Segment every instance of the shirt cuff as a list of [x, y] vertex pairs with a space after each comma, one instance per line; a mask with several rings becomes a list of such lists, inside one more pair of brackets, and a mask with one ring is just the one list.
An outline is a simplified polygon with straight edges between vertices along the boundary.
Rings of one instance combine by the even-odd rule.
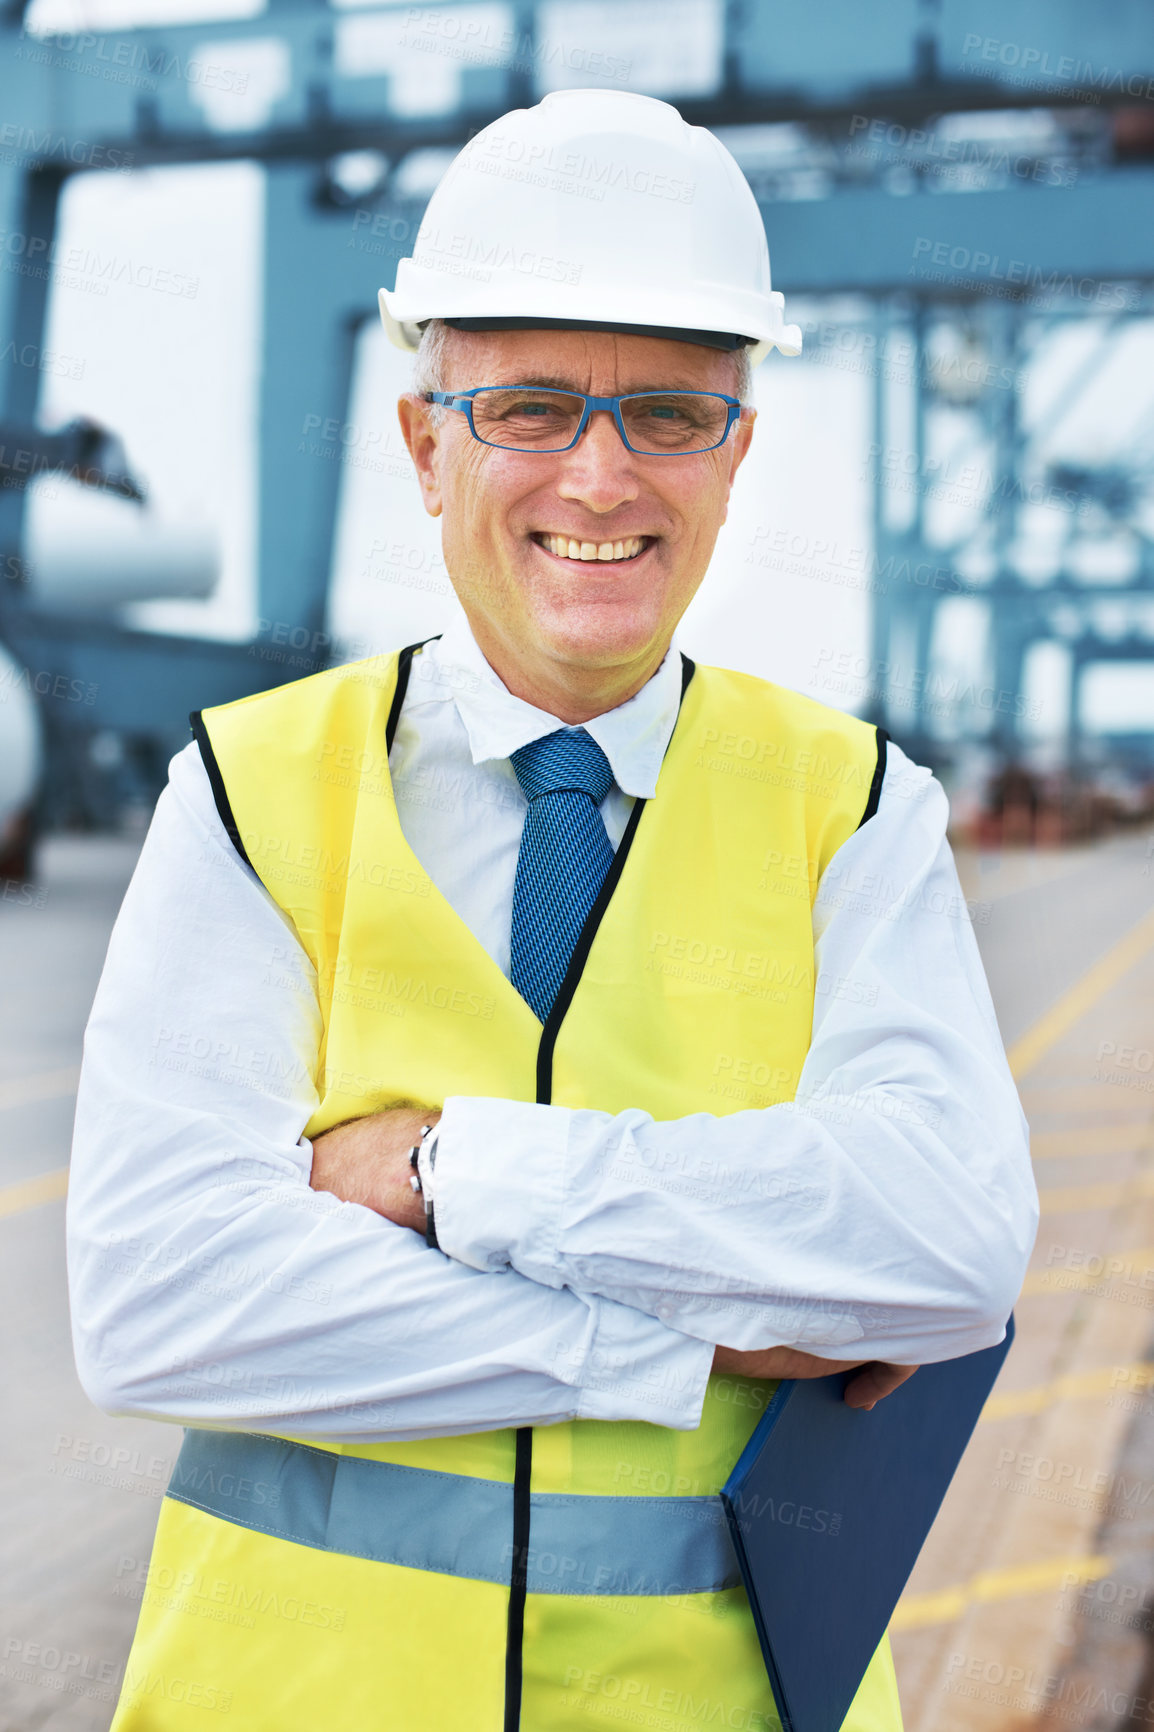
[[[439, 1125], [434, 1185], [438, 1244], [447, 1255], [476, 1269], [491, 1272], [508, 1268], [515, 1248], [519, 1270], [542, 1285], [563, 1288], [556, 1255], [572, 1109], [487, 1097], [448, 1097]], [[685, 1334], [627, 1304], [600, 1297], [586, 1301], [596, 1307], [597, 1320], [592, 1345], [563, 1341], [557, 1347], [553, 1375], [579, 1392], [577, 1418], [617, 1421], [642, 1420], [672, 1429], [697, 1429], [715, 1350], [713, 1344]]]
[[682, 1334], [632, 1307], [613, 1301], [599, 1299], [597, 1327], [593, 1342], [576, 1379], [580, 1392], [576, 1418], [617, 1421], [640, 1420], [671, 1429], [692, 1430], [700, 1425], [702, 1408], [715, 1350], [714, 1345]]
[[518, 1267], [540, 1283], [560, 1288], [565, 1284], [557, 1269], [557, 1246], [570, 1122], [573, 1109], [487, 1097], [449, 1097], [444, 1103], [436, 1156], [435, 1199], [437, 1233], [440, 1248], [454, 1259], [483, 1272], [509, 1267], [515, 1249], [529, 1253], [530, 1268], [518, 1258]]

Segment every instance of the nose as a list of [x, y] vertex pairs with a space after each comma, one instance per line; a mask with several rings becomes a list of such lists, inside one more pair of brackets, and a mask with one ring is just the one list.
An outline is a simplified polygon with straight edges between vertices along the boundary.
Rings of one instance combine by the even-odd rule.
[[611, 410], [593, 410], [578, 443], [561, 457], [563, 465], [557, 488], [560, 497], [582, 503], [595, 512], [605, 514], [637, 498], [640, 490], [633, 455], [621, 439]]

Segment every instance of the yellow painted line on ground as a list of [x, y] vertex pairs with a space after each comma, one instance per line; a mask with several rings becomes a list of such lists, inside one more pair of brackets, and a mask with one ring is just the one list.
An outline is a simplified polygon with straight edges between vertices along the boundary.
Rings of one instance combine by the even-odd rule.
[[80, 1067], [71, 1066], [66, 1068], [25, 1077], [0, 1080], [0, 1110], [21, 1106], [76, 1093]]
[[1148, 1117], [1144, 1119], [1046, 1132], [1032, 1132], [1030, 1140], [1031, 1155], [1035, 1159], [1064, 1158], [1088, 1158], [1107, 1154], [1136, 1151], [1154, 1135], [1154, 1120]]
[[1124, 1203], [1137, 1202], [1154, 1197], [1154, 1172], [1143, 1172], [1125, 1180], [1078, 1186], [1039, 1189], [1040, 1210], [1042, 1214], [1072, 1213], [1115, 1208]]
[[68, 1168], [64, 1167], [28, 1180], [0, 1188], [0, 1218], [18, 1213], [64, 1196], [67, 1190]]
[[999, 1571], [980, 1572], [968, 1582], [933, 1593], [910, 1596], [899, 1603], [889, 1626], [894, 1632], [957, 1621], [974, 1605], [1040, 1594], [1102, 1578], [1112, 1571], [1113, 1560], [1100, 1554], [1037, 1563]]
[[1154, 909], [1107, 952], [1008, 1051], [1010, 1067], [1015, 1078], [1019, 1078], [1031, 1069], [1052, 1046], [1077, 1023], [1084, 1013], [1120, 979], [1154, 944]]
[[1140, 1361], [1127, 1365], [1101, 1367], [1089, 1372], [1063, 1375], [1046, 1384], [992, 1395], [983, 1408], [979, 1423], [1038, 1413], [1061, 1401], [1093, 1398], [1109, 1394], [1122, 1385], [1133, 1382], [1149, 1383], [1154, 1372], [1154, 1361]]

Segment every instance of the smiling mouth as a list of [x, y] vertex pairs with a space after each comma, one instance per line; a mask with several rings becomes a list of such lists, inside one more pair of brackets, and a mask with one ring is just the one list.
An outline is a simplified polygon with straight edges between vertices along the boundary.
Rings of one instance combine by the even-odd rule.
[[657, 538], [650, 536], [633, 536], [605, 542], [582, 541], [560, 534], [536, 532], [531, 537], [537, 545], [559, 558], [595, 562], [621, 562], [637, 558], [651, 546]]

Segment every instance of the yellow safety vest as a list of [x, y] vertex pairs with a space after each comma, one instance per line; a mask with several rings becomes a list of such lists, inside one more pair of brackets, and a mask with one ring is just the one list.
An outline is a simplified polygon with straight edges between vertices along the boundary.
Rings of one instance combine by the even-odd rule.
[[[774, 1385], [713, 1375], [698, 1430], [684, 1432], [642, 1422], [585, 1421], [401, 1443], [318, 1442], [190, 1430], [164, 1501], [143, 1606], [112, 1732], [202, 1727], [213, 1709], [247, 1732], [554, 1732], [622, 1723], [678, 1731], [775, 1728], [779, 1722], [717, 1498]], [[549, 1021], [543, 1026], [436, 887], [406, 842], [397, 817], [387, 759], [415, 647], [302, 679], [193, 717], [220, 813], [236, 844], [293, 925], [317, 972], [324, 1030], [311, 1135], [404, 1098], [434, 1106], [459, 1093], [618, 1111], [640, 1107], [659, 1120], [761, 1107], [793, 1099], [811, 1036], [814, 982], [811, 900], [829, 858], [875, 807], [884, 763], [873, 727], [771, 683], [683, 658], [682, 703], [653, 798], [636, 804]], [[846, 1732], [901, 1732], [889, 1642], [881, 1643], [845, 1724]]]

